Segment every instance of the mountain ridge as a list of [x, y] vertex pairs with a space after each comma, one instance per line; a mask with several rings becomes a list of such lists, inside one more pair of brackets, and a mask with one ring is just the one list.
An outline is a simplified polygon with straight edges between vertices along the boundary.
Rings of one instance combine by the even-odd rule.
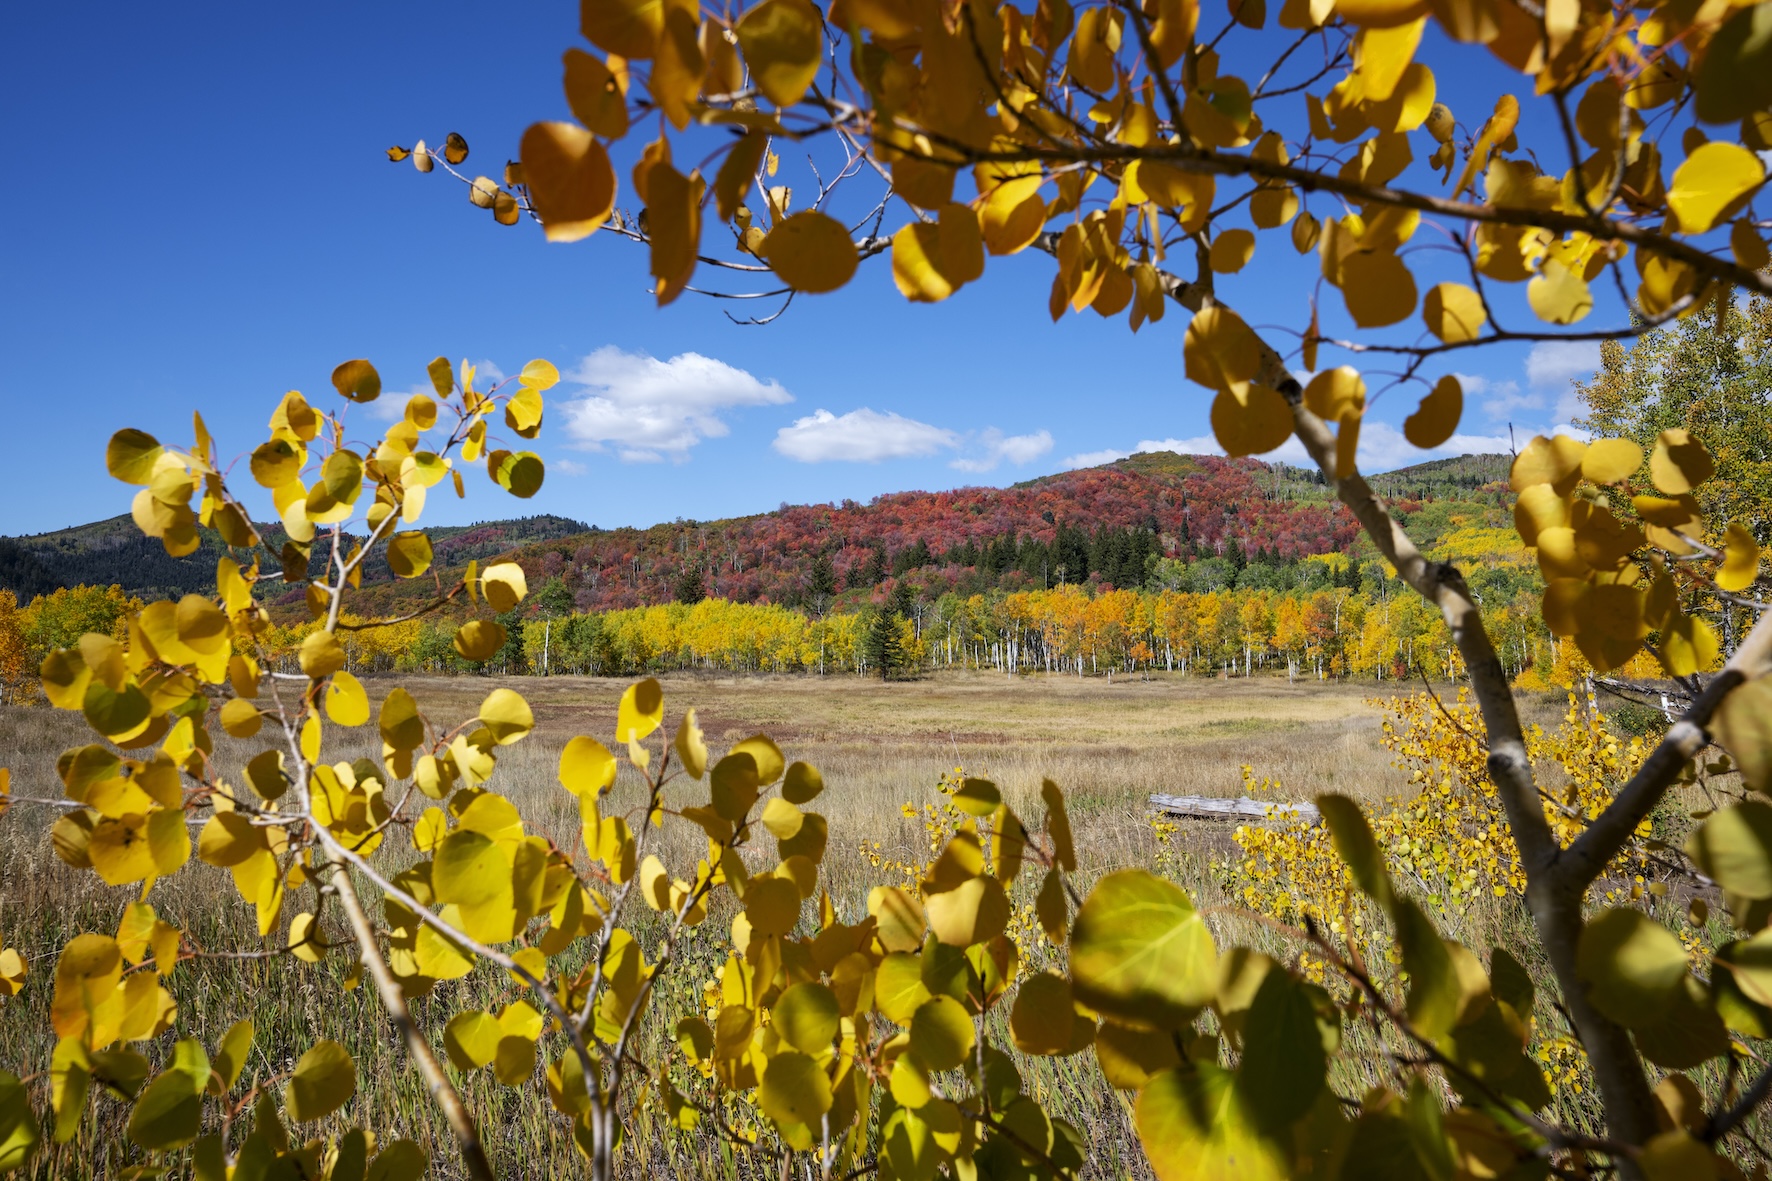
[[[1045, 474], [1010, 486], [884, 493], [868, 501], [797, 505], [745, 516], [604, 529], [550, 515], [430, 528], [437, 570], [450, 573], [471, 561], [509, 556], [524, 566], [533, 590], [556, 578], [576, 610], [601, 610], [700, 596], [821, 606], [846, 596], [877, 595], [886, 582], [915, 571], [926, 590], [1035, 586], [1068, 581], [1120, 585], [1142, 579], [1151, 560], [1224, 556], [1288, 563], [1353, 547], [1358, 528], [1317, 472], [1280, 463], [1150, 451], [1095, 467]], [[50, 533], [0, 539], [0, 589], [12, 589], [23, 600], [61, 585], [114, 583], [147, 599], [212, 589], [215, 560], [225, 551], [213, 535], [191, 556], [172, 560], [125, 515]], [[1431, 502], [1466, 501], [1485, 513], [1503, 508], [1508, 457], [1481, 455], [1432, 461], [1369, 478], [1404, 516]], [[366, 569], [359, 610], [395, 610], [430, 594], [431, 578], [399, 583], [380, 561]], [[299, 589], [278, 600], [288, 609], [300, 602]]]

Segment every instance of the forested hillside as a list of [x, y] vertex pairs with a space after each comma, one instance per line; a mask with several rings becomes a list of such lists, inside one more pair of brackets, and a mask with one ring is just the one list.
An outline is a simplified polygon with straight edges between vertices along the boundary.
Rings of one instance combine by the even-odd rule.
[[[159, 540], [144, 535], [128, 514], [37, 536], [0, 537], [0, 590], [10, 590], [23, 602], [61, 587], [118, 585], [127, 593], [146, 599], [172, 598], [213, 589], [216, 561], [227, 551], [214, 531], [199, 529], [201, 544], [194, 553], [178, 558], [170, 557]], [[553, 515], [427, 529], [439, 563], [455, 566], [497, 555], [537, 540], [583, 534], [589, 528], [582, 523]], [[378, 549], [365, 566], [364, 577], [372, 582], [392, 579], [382, 552]], [[285, 538], [280, 526], [260, 524], [262, 536], [273, 555]], [[317, 573], [323, 560], [317, 546], [314, 568]]]
[[[551, 602], [566, 610], [601, 611], [707, 598], [802, 607], [818, 613], [873, 601], [891, 581], [914, 572], [921, 597], [1071, 586], [1129, 589], [1143, 587], [1206, 591], [1236, 585], [1287, 589], [1301, 583], [1300, 560], [1357, 547], [1357, 529], [1316, 473], [1282, 464], [1160, 452], [1140, 454], [1105, 466], [1050, 475], [1005, 488], [893, 493], [862, 503], [785, 506], [773, 512], [714, 521], [679, 520], [646, 528], [596, 529], [566, 518], [543, 516], [429, 530], [440, 572], [501, 555], [515, 555], [535, 586], [552, 583]], [[61, 586], [114, 584], [143, 599], [176, 598], [210, 582], [222, 547], [212, 534], [188, 557], [172, 558], [123, 516], [50, 534], [0, 540], [0, 588], [14, 591], [21, 603]], [[1507, 527], [1506, 456], [1468, 456], [1410, 467], [1373, 479], [1398, 512], [1430, 544], [1449, 531]], [[365, 569], [364, 607], [390, 611], [429, 594], [430, 580], [394, 581], [379, 553]], [[298, 591], [277, 603], [286, 613], [302, 615]], [[279, 528], [263, 530], [273, 553], [282, 541]]]

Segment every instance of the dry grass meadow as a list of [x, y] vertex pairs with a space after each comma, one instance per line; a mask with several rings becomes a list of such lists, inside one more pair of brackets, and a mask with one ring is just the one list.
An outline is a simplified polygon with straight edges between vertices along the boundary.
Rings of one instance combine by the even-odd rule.
[[[968, 675], [888, 684], [847, 679], [678, 677], [664, 682], [668, 728], [684, 708], [695, 707], [712, 750], [761, 731], [775, 738], [789, 757], [817, 764], [828, 787], [819, 804], [832, 834], [822, 882], [846, 920], [862, 915], [869, 886], [899, 879], [873, 866], [859, 846], [877, 841], [886, 859], [918, 863], [928, 857], [925, 830], [900, 805], [934, 802], [940, 774], [958, 766], [996, 780], [1024, 814], [1037, 816], [1040, 780], [1050, 776], [1068, 792], [1085, 879], [1116, 867], [1156, 863], [1148, 794], [1239, 795], [1242, 764], [1284, 783], [1283, 797], [1303, 798], [1330, 789], [1369, 799], [1402, 789], [1403, 779], [1380, 744], [1374, 688], [1277, 680], [1006, 678]], [[180, 967], [169, 983], [180, 1004], [178, 1032], [213, 1044], [233, 1019], [251, 1017], [259, 1033], [247, 1080], [273, 1081], [315, 1038], [334, 1037], [357, 1053], [363, 1087], [342, 1115], [433, 1148], [435, 1177], [457, 1176], [454, 1154], [390, 1025], [367, 990], [340, 991], [349, 953], [340, 949], [320, 965], [199, 958]], [[55, 859], [46, 840], [52, 809], [20, 803], [0, 821], [0, 941], [19, 947], [31, 961], [28, 987], [0, 1011], [0, 1063], [24, 1076], [46, 1068], [52, 1044], [47, 1018], [56, 951], [75, 932], [112, 932], [135, 890], [111, 888]], [[573, 678], [490, 680], [462, 678], [402, 680], [431, 717], [452, 722], [472, 716], [483, 694], [504, 683], [527, 695], [537, 717], [538, 731], [503, 754], [492, 787], [510, 796], [535, 830], [571, 849], [577, 840], [576, 805], [554, 780], [558, 752], [575, 733], [610, 739], [622, 681]], [[540, 1179], [578, 1174], [573, 1148], [541, 1085], [512, 1090], [480, 1071], [461, 1083], [503, 1178]], [[1142, 1176], [1124, 1099], [1105, 1085], [1090, 1054], [1025, 1062], [1026, 1088], [1080, 1127], [1092, 1147], [1090, 1177]], [[225, 872], [196, 864], [152, 889], [161, 914], [185, 925], [205, 950], [257, 948], [256, 928]], [[42, 708], [0, 709], [0, 758], [19, 797], [59, 797], [54, 760], [63, 749], [92, 740], [79, 715]], [[709, 1137], [666, 1132], [647, 1110], [628, 1127], [627, 1156], [634, 1175], [762, 1177], [779, 1173], [781, 1162], [730, 1151]], [[123, 1144], [113, 1103], [101, 1100], [74, 1143], [37, 1157], [39, 1177], [107, 1176], [141, 1159]], [[701, 983], [717, 970], [725, 917], [717, 911], [696, 937], [649, 1017], [660, 1041], [679, 1015], [700, 1006]], [[414, 1004], [437, 1044], [448, 1015], [510, 996], [510, 980], [484, 968]], [[1201, 821], [1184, 832], [1184, 885], [1209, 896], [1213, 889], [1206, 863], [1230, 849], [1228, 825]], [[685, 823], [665, 859], [679, 875], [692, 869], [703, 838]], [[255, 739], [218, 749], [222, 768], [232, 772], [265, 743]], [[380, 753], [367, 726], [360, 749], [327, 746], [327, 761]], [[625, 779], [615, 788], [617, 801], [639, 798]], [[378, 700], [396, 681], [369, 684]]]

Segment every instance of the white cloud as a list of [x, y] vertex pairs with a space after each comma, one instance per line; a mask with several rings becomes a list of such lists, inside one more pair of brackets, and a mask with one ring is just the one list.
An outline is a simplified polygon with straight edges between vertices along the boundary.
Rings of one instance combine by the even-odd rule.
[[589, 469], [586, 465], [570, 459], [556, 458], [550, 462], [549, 468], [551, 472], [571, 476], [580, 476], [588, 474]]
[[1129, 450], [1105, 449], [1081, 453], [1066, 457], [1059, 462], [1062, 470], [1070, 470], [1103, 465], [1138, 453], [1168, 451], [1180, 454], [1223, 454], [1222, 449], [1211, 435], [1181, 439], [1143, 440]]
[[962, 439], [955, 432], [898, 415], [863, 408], [838, 416], [822, 408], [779, 430], [772, 445], [777, 452], [793, 460], [810, 463], [830, 461], [877, 462], [887, 459], [927, 456], [958, 447]]
[[1531, 385], [1541, 387], [1558, 387], [1573, 379], [1591, 376], [1599, 368], [1601, 357], [1599, 342], [1575, 341], [1543, 341], [1533, 346], [1526, 360], [1526, 376]]
[[971, 472], [989, 472], [1005, 461], [1015, 465], [1024, 465], [1049, 452], [1053, 446], [1053, 439], [1049, 431], [1043, 429], [1029, 434], [1006, 436], [998, 428], [993, 427], [982, 431], [977, 441], [981, 449], [979, 454], [955, 459], [949, 465], [955, 469]]
[[632, 353], [607, 345], [588, 356], [564, 376], [564, 382], [585, 387], [584, 393], [564, 404], [565, 432], [582, 450], [612, 451], [628, 462], [655, 462], [667, 456], [681, 461], [702, 440], [726, 435], [730, 429], [721, 414], [731, 408], [789, 403], [793, 397], [775, 381], [765, 381], [721, 361], [690, 351], [662, 361], [643, 353]]

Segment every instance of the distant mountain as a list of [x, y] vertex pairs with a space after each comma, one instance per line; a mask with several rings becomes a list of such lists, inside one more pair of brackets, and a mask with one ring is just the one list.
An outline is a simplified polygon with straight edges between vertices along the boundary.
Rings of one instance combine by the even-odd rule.
[[[1220, 559], [1285, 566], [1313, 555], [1351, 550], [1359, 530], [1317, 472], [1275, 462], [1146, 452], [1104, 466], [1052, 474], [1008, 487], [886, 494], [862, 503], [785, 506], [773, 512], [713, 521], [679, 520], [646, 528], [593, 529], [562, 517], [544, 517], [429, 529], [439, 572], [446, 578], [469, 560], [511, 555], [525, 567], [532, 592], [557, 577], [553, 605], [596, 611], [706, 596], [810, 606], [819, 610], [879, 594], [892, 579], [909, 575], [929, 594], [1040, 587], [1064, 582], [1114, 586], [1143, 585], [1155, 561]], [[55, 533], [0, 540], [0, 584], [25, 598], [57, 585], [118, 583], [143, 597], [168, 597], [213, 587], [215, 561], [224, 551], [214, 536], [189, 558], [169, 559], [158, 542], [141, 536], [127, 516]], [[1506, 524], [1508, 457], [1484, 455], [1430, 462], [1371, 478], [1396, 513], [1425, 528], [1428, 539], [1463, 522]], [[380, 562], [366, 570], [359, 610], [389, 613], [428, 594], [432, 580], [395, 581]], [[294, 590], [278, 601], [293, 611], [301, 598]]]
[[[115, 584], [144, 599], [175, 598], [191, 592], [213, 592], [217, 560], [228, 552], [217, 534], [203, 529], [198, 550], [182, 558], [169, 557], [160, 541], [143, 535], [128, 514], [47, 534], [0, 538], [0, 589], [12, 590], [22, 602], [62, 586]], [[557, 516], [543, 515], [524, 518], [427, 529], [439, 564], [458, 567], [470, 560], [489, 558], [532, 542], [590, 532], [584, 523]], [[363, 571], [367, 583], [393, 579], [379, 550]], [[262, 533], [274, 553], [286, 539], [278, 526], [265, 526]], [[318, 574], [323, 560], [317, 550], [313, 570]]]

